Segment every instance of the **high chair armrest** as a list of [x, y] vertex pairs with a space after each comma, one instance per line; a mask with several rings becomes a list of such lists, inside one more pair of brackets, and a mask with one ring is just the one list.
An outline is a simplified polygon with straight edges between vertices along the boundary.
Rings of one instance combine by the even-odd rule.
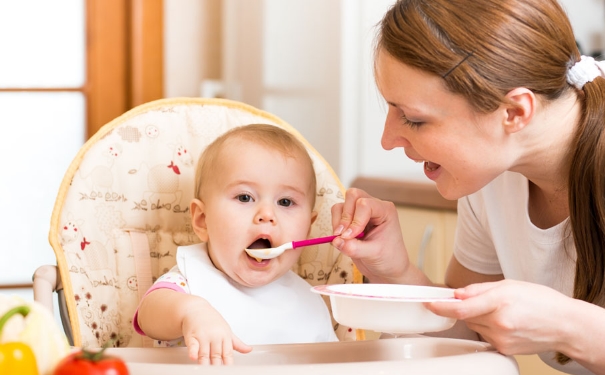
[[57, 291], [58, 297], [58, 303], [61, 322], [65, 333], [69, 343], [73, 346], [73, 336], [66, 304], [63, 292], [63, 287], [58, 267], [53, 265], [44, 265], [37, 268], [32, 278], [33, 282], [33, 286], [34, 300], [42, 304], [54, 315], [53, 300], [53, 293]]
[[33, 275], [33, 288], [34, 300], [40, 303], [49, 309], [50, 312], [54, 314], [53, 309], [53, 293], [58, 290], [58, 286], [60, 283], [60, 278], [57, 267], [53, 265], [43, 265], [36, 269]]

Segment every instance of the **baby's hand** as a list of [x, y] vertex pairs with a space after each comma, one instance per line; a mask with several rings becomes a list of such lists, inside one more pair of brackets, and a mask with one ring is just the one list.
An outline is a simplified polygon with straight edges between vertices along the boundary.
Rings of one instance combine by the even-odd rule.
[[244, 343], [237, 337], [233, 333], [229, 325], [218, 312], [206, 300], [202, 300], [201, 307], [194, 309], [187, 313], [183, 319], [182, 327], [183, 335], [188, 351], [189, 357], [201, 364], [228, 365], [233, 364], [233, 350], [243, 353], [251, 352], [252, 348]]

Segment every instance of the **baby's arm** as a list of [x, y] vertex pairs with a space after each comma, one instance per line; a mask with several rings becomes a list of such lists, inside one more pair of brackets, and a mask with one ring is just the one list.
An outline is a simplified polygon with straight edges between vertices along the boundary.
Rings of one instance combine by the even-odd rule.
[[151, 337], [162, 340], [170, 340], [183, 336], [190, 358], [196, 360], [201, 364], [233, 364], [233, 350], [245, 353], [253, 350], [233, 334], [230, 327], [220, 314], [203, 298], [179, 292], [169, 289], [156, 289], [144, 297], [138, 309], [138, 324], [141, 330]]
[[186, 312], [197, 309], [197, 304], [204, 300], [199, 297], [194, 296], [173, 290], [161, 288], [153, 290], [142, 299], [138, 309], [137, 320], [141, 331], [148, 336], [158, 340], [172, 340], [183, 336], [182, 325]]

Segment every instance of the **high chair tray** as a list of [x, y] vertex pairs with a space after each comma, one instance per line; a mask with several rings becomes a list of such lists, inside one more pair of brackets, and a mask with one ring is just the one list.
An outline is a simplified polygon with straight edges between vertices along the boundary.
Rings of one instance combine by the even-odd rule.
[[411, 373], [433, 374], [450, 373], [506, 375], [519, 375], [518, 366], [514, 359], [497, 353], [487, 344], [474, 341], [417, 336], [411, 337], [362, 341], [307, 344], [269, 345], [254, 346], [253, 352], [246, 354], [235, 353], [235, 366], [203, 366], [193, 363], [187, 356], [186, 348], [113, 348], [107, 350], [108, 354], [120, 356], [128, 365], [131, 375], [198, 374], [249, 374], [254, 373], [288, 375], [328, 374]]

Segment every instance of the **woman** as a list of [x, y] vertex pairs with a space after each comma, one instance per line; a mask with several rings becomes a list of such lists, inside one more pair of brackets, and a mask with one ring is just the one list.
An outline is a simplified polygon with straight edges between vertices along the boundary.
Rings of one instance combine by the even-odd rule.
[[[605, 351], [599, 343], [605, 339], [605, 153], [605, 65], [579, 53], [568, 18], [556, 0], [400, 0], [385, 15], [380, 25], [375, 58], [375, 80], [389, 108], [381, 141], [385, 150], [402, 147], [409, 158], [424, 163], [424, 171], [445, 198], [458, 200], [458, 223], [454, 252], [446, 274], [446, 283], [463, 302], [455, 304], [437, 303], [427, 304], [431, 311], [466, 322], [456, 326], [456, 336], [469, 337], [468, 328], [506, 355], [538, 353], [547, 364], [572, 374], [605, 374]], [[357, 189], [349, 189], [344, 203], [332, 208], [334, 233], [343, 235], [332, 243], [350, 257], [371, 282], [431, 285], [431, 281], [409, 261], [393, 203], [378, 200]], [[352, 238], [363, 230], [366, 234], [362, 241]]]

